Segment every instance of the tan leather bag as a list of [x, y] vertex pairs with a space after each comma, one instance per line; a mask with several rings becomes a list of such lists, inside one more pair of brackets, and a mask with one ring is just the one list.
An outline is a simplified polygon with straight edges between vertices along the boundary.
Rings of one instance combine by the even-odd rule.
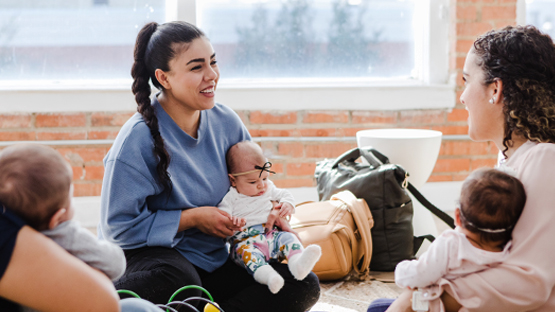
[[364, 199], [358, 199], [349, 191], [344, 191], [332, 196], [330, 200], [319, 202], [310, 202], [297, 205], [296, 212], [291, 219], [291, 225], [298, 233], [304, 245], [317, 244], [322, 248], [322, 255], [313, 270], [320, 280], [336, 280], [344, 277], [354, 270], [359, 277], [364, 279], [368, 274], [372, 251], [371, 229], [374, 223], [369, 209]]

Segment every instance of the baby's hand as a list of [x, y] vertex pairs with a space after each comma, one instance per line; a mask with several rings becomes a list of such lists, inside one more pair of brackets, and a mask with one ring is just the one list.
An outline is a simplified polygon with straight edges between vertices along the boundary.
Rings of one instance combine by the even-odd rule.
[[290, 203], [284, 202], [275, 206], [275, 209], [280, 209], [280, 211], [279, 216], [283, 218], [287, 218], [291, 216], [291, 215], [294, 211], [294, 207]]
[[241, 228], [246, 225], [246, 220], [247, 219], [234, 216], [230, 216], [230, 220], [232, 221], [234, 225]]

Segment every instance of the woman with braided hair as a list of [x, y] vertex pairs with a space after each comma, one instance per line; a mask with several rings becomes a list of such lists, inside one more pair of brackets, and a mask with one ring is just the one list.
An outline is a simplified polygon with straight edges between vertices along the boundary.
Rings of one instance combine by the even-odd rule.
[[[443, 279], [436, 285], [423, 289], [423, 297], [430, 303], [429, 311], [555, 311], [555, 273], [552, 260], [555, 256], [555, 245], [552, 240], [555, 235], [555, 193], [553, 189], [555, 178], [555, 46], [552, 39], [532, 26], [509, 26], [502, 29], [488, 32], [477, 39], [468, 53], [463, 70], [465, 89], [460, 98], [469, 113], [469, 137], [475, 141], [492, 141], [502, 154], [499, 165], [500, 169], [515, 173], [524, 185], [527, 198], [522, 214], [512, 233], [513, 243], [507, 259], [498, 266], [449, 281]], [[411, 291], [405, 291], [386, 311], [411, 311]], [[371, 305], [368, 311], [385, 311], [382, 301]]]
[[[104, 160], [105, 170], [102, 193], [100, 236], [124, 248], [128, 266], [123, 277], [115, 282], [116, 288], [132, 290], [142, 297], [155, 303], [166, 303], [175, 290], [186, 285], [200, 285], [206, 288], [225, 311], [307, 311], [319, 298], [319, 283], [313, 272], [301, 281], [295, 280], [285, 264], [273, 264], [274, 268], [285, 278], [285, 284], [280, 294], [271, 294], [268, 288], [255, 282], [247, 272], [230, 261], [224, 239], [240, 229], [232, 223], [227, 214], [215, 207], [230, 188], [225, 157], [228, 148], [241, 141], [250, 139], [250, 135], [235, 112], [226, 106], [213, 102], [219, 76], [216, 55], [207, 37], [196, 27], [183, 21], [162, 24], [150, 23], [141, 28], [135, 46], [132, 74], [134, 80], [132, 88], [139, 111], [126, 122]], [[160, 91], [151, 100], [150, 82]], [[183, 295], [202, 295], [198, 292]]]

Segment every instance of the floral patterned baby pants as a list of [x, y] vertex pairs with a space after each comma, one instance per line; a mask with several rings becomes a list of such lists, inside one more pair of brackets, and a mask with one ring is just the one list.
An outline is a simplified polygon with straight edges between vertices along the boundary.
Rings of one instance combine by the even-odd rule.
[[290, 257], [303, 251], [303, 247], [296, 235], [290, 232], [280, 231], [274, 229], [264, 234], [264, 224], [249, 227], [231, 237], [231, 258], [237, 264], [246, 268], [251, 275], [260, 267], [267, 264], [272, 260], [281, 261]]

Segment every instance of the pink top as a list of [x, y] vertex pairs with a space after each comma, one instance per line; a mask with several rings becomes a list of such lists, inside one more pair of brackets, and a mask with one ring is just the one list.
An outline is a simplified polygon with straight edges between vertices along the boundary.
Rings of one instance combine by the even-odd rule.
[[399, 263], [395, 269], [395, 281], [398, 286], [402, 288], [419, 288], [429, 286], [437, 283], [442, 278], [450, 280], [464, 276], [490, 268], [504, 261], [508, 255], [511, 242], [507, 243], [502, 251], [498, 252], [487, 251], [476, 247], [469, 241], [464, 233], [458, 227], [454, 230], [446, 230], [438, 237], [434, 241], [425, 253], [420, 256], [418, 260], [406, 260]]
[[[555, 144], [526, 142], [501, 166], [506, 166], [515, 171], [525, 187], [527, 201], [522, 214], [513, 231], [512, 248], [506, 261], [493, 268], [452, 280], [441, 279], [439, 286], [427, 288], [428, 296], [437, 298], [442, 291], [447, 291], [464, 307], [459, 311], [555, 311], [555, 267], [554, 263], [555, 253]], [[442, 311], [443, 307], [440, 299], [432, 300], [430, 311]]]

